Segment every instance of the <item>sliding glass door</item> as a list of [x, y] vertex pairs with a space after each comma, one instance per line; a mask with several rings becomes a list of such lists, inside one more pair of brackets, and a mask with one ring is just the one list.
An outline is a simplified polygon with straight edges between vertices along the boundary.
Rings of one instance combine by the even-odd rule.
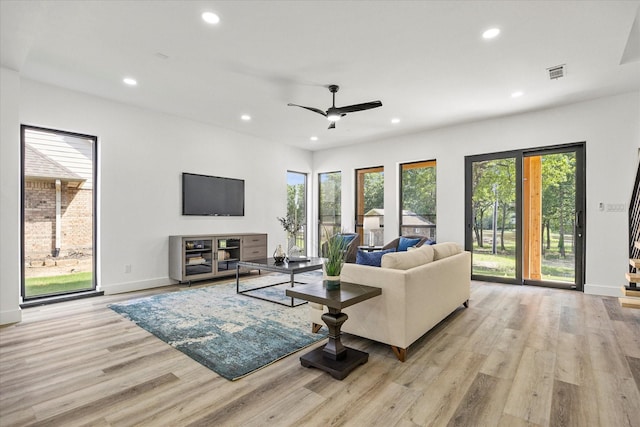
[[518, 269], [519, 247], [517, 240], [519, 224], [516, 220], [516, 203], [518, 178], [515, 157], [500, 157], [488, 156], [487, 158], [479, 157], [470, 163], [471, 185], [471, 198], [470, 202], [472, 231], [471, 236], [473, 259], [472, 274], [482, 276], [488, 276], [508, 282], [514, 281], [519, 275]]
[[473, 253], [472, 274], [474, 279], [481, 280], [582, 289], [584, 282], [584, 215], [585, 209], [584, 144], [571, 144], [563, 146], [472, 156], [466, 157], [466, 249]]
[[584, 162], [581, 154], [583, 150], [547, 150], [539, 152], [527, 152], [523, 158], [523, 280], [525, 284], [536, 284], [544, 282], [560, 285], [582, 287], [583, 282], [584, 202]]

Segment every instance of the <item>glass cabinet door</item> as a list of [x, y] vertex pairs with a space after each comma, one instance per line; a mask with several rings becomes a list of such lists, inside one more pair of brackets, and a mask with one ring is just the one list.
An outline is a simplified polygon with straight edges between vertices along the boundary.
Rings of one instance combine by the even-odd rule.
[[185, 275], [189, 276], [212, 273], [213, 269], [213, 263], [212, 240], [185, 240]]
[[216, 272], [231, 271], [236, 271], [237, 263], [240, 259], [240, 238], [227, 238], [225, 239], [216, 239]]

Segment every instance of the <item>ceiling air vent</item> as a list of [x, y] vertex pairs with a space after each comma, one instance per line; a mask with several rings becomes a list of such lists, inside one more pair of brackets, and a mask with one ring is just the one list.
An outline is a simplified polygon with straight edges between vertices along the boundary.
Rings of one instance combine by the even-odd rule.
[[549, 73], [549, 77], [551, 80], [558, 79], [565, 76], [565, 64], [555, 66], [547, 69], [548, 73]]

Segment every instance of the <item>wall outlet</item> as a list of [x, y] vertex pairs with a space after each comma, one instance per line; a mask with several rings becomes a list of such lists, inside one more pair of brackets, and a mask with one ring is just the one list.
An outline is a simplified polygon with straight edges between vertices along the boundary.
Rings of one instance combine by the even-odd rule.
[[131, 273], [132, 267], [130, 264], [126, 264], [124, 267], [124, 272], [127, 273]]

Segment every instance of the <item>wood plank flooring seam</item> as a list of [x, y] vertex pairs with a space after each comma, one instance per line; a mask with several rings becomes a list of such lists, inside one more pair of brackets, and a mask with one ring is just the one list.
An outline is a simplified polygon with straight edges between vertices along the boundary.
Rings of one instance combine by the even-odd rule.
[[[219, 421], [223, 424], [242, 425], [314, 426], [367, 424], [404, 427], [469, 425], [470, 420], [501, 427], [565, 425], [632, 426], [640, 417], [640, 354], [638, 350], [640, 311], [618, 306], [617, 299], [564, 290], [472, 282], [470, 308], [458, 310], [411, 346], [405, 363], [398, 362], [387, 345], [345, 334], [345, 343], [369, 351], [369, 362], [339, 382], [320, 370], [301, 368], [297, 353], [236, 382], [229, 382], [105, 307], [110, 303], [187, 288], [180, 286], [68, 302], [23, 310], [23, 323], [0, 328], [0, 425], [21, 427], [37, 423], [52, 425], [182, 426], [198, 422]], [[176, 379], [122, 400], [115, 395], [164, 375], [173, 375]], [[290, 404], [297, 405], [298, 411], [280, 411]], [[63, 334], [66, 325], [77, 329], [73, 333]], [[243, 406], [236, 401], [244, 397], [249, 401]]]

